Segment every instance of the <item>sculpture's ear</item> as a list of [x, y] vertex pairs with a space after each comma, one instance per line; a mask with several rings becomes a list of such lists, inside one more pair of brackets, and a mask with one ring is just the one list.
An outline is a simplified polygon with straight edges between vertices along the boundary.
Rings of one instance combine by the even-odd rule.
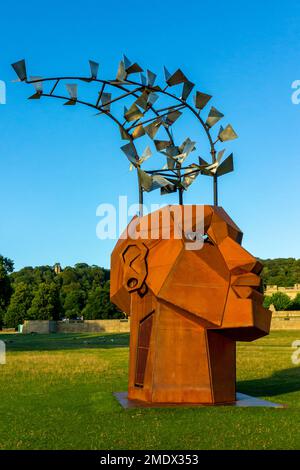
[[147, 275], [147, 262], [146, 260], [148, 252], [149, 251], [145, 244], [140, 243], [138, 244], [132, 244], [128, 245], [122, 254], [122, 257], [124, 262], [124, 266], [123, 285], [128, 291], [130, 293], [138, 291], [141, 295], [145, 294], [147, 289], [145, 282]]

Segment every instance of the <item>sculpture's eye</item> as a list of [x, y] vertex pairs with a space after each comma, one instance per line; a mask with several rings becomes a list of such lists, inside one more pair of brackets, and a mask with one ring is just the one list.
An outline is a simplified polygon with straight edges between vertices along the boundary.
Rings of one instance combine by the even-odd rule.
[[203, 239], [204, 243], [207, 243], [214, 244], [213, 242], [207, 234], [202, 235], [200, 232], [190, 232], [186, 234], [186, 239], [190, 241], [194, 241]]
[[203, 237], [204, 243], [208, 243], [213, 245], [214, 244], [213, 242], [208, 235], [209, 234], [204, 234]]

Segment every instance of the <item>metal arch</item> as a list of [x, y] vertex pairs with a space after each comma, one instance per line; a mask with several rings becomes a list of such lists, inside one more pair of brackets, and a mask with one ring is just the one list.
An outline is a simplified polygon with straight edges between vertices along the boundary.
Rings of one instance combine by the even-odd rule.
[[[180, 69], [171, 75], [165, 68], [165, 88], [155, 85], [156, 74], [148, 70], [146, 75], [141, 75], [140, 82], [128, 79], [130, 74], [144, 71], [137, 63], [132, 63], [125, 55], [119, 66], [117, 78], [112, 80], [105, 80], [97, 78], [99, 63], [90, 60], [91, 76], [32, 77], [27, 79], [26, 65], [24, 59], [12, 65], [20, 80], [33, 85], [38, 83], [49, 82], [54, 82], [50, 93], [44, 93], [42, 86], [35, 85], [36, 93], [31, 98], [50, 97], [67, 100], [66, 104], [82, 104], [88, 106], [109, 117], [119, 126], [122, 138], [130, 142], [122, 148], [127, 157], [137, 169], [138, 175], [144, 180], [142, 184], [138, 176], [139, 186], [139, 195], [140, 205], [143, 201], [143, 188], [147, 191], [160, 187], [162, 193], [179, 190], [179, 204], [183, 203], [182, 197], [183, 191], [187, 189], [198, 174], [213, 176], [214, 184], [214, 204], [218, 205], [218, 194], [217, 187], [218, 177], [233, 171], [233, 161], [232, 154], [220, 164], [225, 150], [217, 152], [215, 146], [218, 141], [223, 142], [238, 138], [231, 125], [227, 125], [225, 129], [221, 126], [216, 141], [212, 138], [210, 130], [224, 115], [212, 106], [205, 123], [200, 115], [201, 111], [212, 97], [196, 90], [195, 107], [186, 102], [195, 84], [189, 81]], [[195, 150], [195, 143], [189, 137], [180, 145], [176, 147], [170, 128], [186, 108], [198, 119], [204, 130], [209, 142], [212, 161], [211, 165], [199, 157], [199, 165], [194, 163], [184, 168], [183, 163], [191, 151]], [[139, 156], [134, 140], [147, 134], [153, 141], [160, 126], [164, 127], [168, 140], [154, 141], [156, 149], [167, 157], [168, 169], [149, 171], [141, 171], [141, 165], [152, 153]], [[53, 94], [57, 85], [67, 80], [82, 81], [88, 83], [94, 82], [102, 85], [95, 104], [78, 99], [78, 84], [66, 84], [70, 97]], [[129, 107], [130, 113], [125, 109], [125, 119], [124, 124], [110, 112], [110, 105], [129, 96], [133, 96], [138, 99]], [[158, 110], [153, 106], [158, 94], [165, 95], [178, 103]], [[112, 94], [104, 91], [106, 86], [119, 89], [126, 92], [112, 99]], [[180, 98], [166, 89], [179, 84], [183, 86]], [[151, 110], [155, 117], [145, 120], [145, 115]], [[175, 176], [177, 179], [175, 185], [168, 186], [168, 180], [171, 184]], [[153, 126], [143, 127], [147, 123], [153, 123]], [[154, 102], [150, 97], [155, 92]], [[133, 90], [129, 90], [129, 86], [135, 86]], [[140, 126], [136, 133], [132, 130]], [[168, 188], [161, 187], [167, 183]], [[161, 144], [167, 144], [164, 148]], [[151, 181], [155, 181], [154, 187]], [[137, 101], [142, 97], [141, 102]], [[180, 172], [186, 170], [184, 174]]]

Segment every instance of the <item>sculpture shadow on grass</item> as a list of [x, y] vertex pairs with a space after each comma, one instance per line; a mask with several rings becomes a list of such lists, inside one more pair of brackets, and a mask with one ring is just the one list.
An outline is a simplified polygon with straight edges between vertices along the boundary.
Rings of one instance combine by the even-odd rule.
[[292, 367], [290, 368], [277, 371], [269, 377], [249, 380], [237, 381], [237, 390], [242, 393], [248, 394], [252, 396], [259, 397], [268, 397], [277, 396], [300, 391], [300, 367]]

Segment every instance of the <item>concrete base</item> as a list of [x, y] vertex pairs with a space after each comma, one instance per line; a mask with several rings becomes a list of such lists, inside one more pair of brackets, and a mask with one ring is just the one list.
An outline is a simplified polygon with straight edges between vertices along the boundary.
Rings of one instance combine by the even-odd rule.
[[217, 404], [212, 405], [204, 404], [177, 404], [179, 403], [169, 404], [148, 402], [144, 402], [137, 400], [129, 400], [127, 396], [127, 392], [114, 392], [113, 394], [124, 409], [147, 408], [158, 408], [175, 407], [179, 408], [184, 407], [196, 407], [219, 406], [248, 407], [258, 407], [281, 408], [286, 408], [286, 405], [278, 404], [240, 393], [236, 393], [236, 401], [231, 403]]

